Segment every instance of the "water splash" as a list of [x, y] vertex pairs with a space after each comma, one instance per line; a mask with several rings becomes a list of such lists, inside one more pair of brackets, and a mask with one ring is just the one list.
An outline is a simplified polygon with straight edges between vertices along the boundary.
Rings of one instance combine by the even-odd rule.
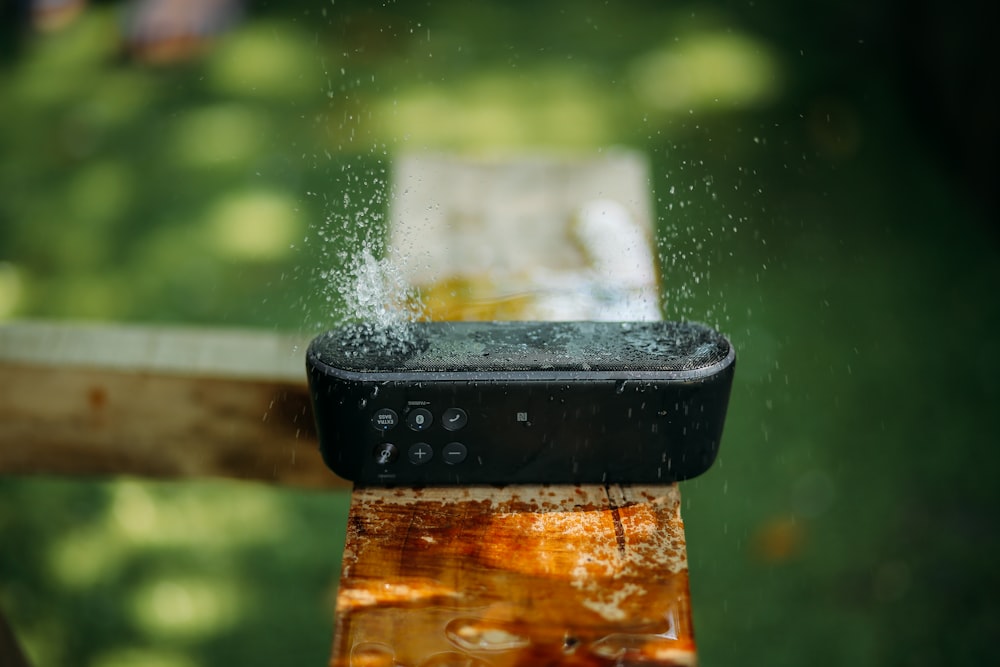
[[423, 313], [418, 301], [413, 298], [409, 287], [402, 273], [391, 256], [376, 258], [369, 248], [365, 248], [353, 257], [343, 277], [344, 284], [340, 286], [345, 297], [346, 314], [349, 320], [369, 324], [378, 329], [398, 329], [410, 322], [420, 319]]
[[323, 272], [321, 276], [326, 282], [327, 300], [332, 301], [335, 293], [343, 300], [343, 320], [350, 324], [351, 335], [358, 338], [358, 350], [408, 350], [413, 344], [412, 322], [426, 318], [422, 304], [415, 296], [392, 256], [376, 257], [372, 244], [363, 244], [360, 251], [344, 258], [344, 269]]

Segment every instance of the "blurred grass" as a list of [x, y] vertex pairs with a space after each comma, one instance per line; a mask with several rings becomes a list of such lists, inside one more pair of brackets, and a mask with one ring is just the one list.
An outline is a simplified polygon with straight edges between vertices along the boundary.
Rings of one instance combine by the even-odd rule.
[[[391, 160], [401, 151], [437, 148], [476, 152], [542, 149], [591, 153], [613, 143], [638, 147], [651, 157], [667, 315], [709, 321], [730, 334], [741, 356], [723, 450], [715, 469], [683, 486], [697, 634], [703, 665], [980, 665], [996, 661], [1000, 615], [992, 599], [1000, 585], [991, 557], [998, 552], [997, 425], [989, 416], [997, 398], [1000, 259], [987, 201], [944, 145], [989, 139], [988, 130], [928, 116], [930, 108], [956, 106], [951, 83], [916, 68], [920, 61], [890, 4], [767, 4], [437, 3], [425, 6], [297, 3], [257, 7], [203, 57], [172, 67], [148, 68], [121, 58], [115, 5], [100, 2], [58, 34], [21, 36], [7, 25], [0, 96], [0, 316], [229, 324], [314, 332], [341, 317], [343, 304], [319, 276], [381, 233]], [[228, 483], [0, 479], [0, 601], [39, 664], [120, 665], [321, 664], [327, 653], [347, 497]], [[918, 28], [936, 36], [927, 5]], [[953, 66], [960, 48], [939, 55]]]
[[321, 663], [329, 648], [333, 600], [346, 525], [347, 497], [343, 494], [323, 494], [228, 482], [156, 483], [126, 479], [101, 482], [42, 479], [4, 479], [0, 523], [4, 547], [0, 552], [0, 600], [37, 665], [150, 665], [295, 664]]

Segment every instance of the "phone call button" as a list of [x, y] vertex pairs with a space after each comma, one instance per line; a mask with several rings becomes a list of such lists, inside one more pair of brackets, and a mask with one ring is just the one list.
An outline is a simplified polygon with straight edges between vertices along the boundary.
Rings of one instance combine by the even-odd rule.
[[456, 431], [461, 429], [468, 423], [468, 417], [465, 411], [460, 408], [451, 407], [444, 411], [442, 418], [442, 424], [444, 428], [450, 431]]

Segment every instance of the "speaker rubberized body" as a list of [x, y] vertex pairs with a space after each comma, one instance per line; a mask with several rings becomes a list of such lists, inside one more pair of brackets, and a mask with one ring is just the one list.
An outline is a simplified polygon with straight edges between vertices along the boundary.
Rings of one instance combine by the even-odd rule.
[[735, 352], [727, 339], [704, 324], [670, 322], [418, 322], [389, 333], [364, 325], [349, 325], [317, 336], [307, 351], [307, 368], [323, 459], [335, 473], [361, 485], [507, 484], [517, 483], [666, 483], [693, 477], [708, 469], [717, 455], [735, 366]]

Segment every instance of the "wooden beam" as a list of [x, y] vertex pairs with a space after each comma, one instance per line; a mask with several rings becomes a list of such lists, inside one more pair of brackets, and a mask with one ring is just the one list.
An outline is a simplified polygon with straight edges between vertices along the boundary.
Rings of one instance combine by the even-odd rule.
[[342, 487], [346, 484], [330, 473], [319, 456], [303, 367], [305, 340], [300, 337], [242, 331], [14, 322], [0, 325], [0, 474], [127, 475], [158, 477], [218, 476], [317, 487]]
[[[674, 484], [650, 487], [571, 485], [408, 489], [364, 488], [353, 492], [337, 609], [331, 667], [574, 665], [634, 665], [687, 666], [696, 664], [679, 489]], [[646, 162], [632, 153], [617, 153], [607, 158], [586, 161], [531, 159], [500, 162], [429, 156], [402, 159], [394, 179], [397, 198], [390, 238], [406, 262], [402, 274], [429, 299], [431, 316], [439, 319], [655, 319], [659, 317]]]
[[690, 615], [685, 543], [678, 487], [606, 487], [574, 486], [443, 489], [367, 489], [354, 491], [337, 606], [337, 625], [332, 666], [463, 665], [479, 667], [513, 665], [694, 665], [696, 661]]

